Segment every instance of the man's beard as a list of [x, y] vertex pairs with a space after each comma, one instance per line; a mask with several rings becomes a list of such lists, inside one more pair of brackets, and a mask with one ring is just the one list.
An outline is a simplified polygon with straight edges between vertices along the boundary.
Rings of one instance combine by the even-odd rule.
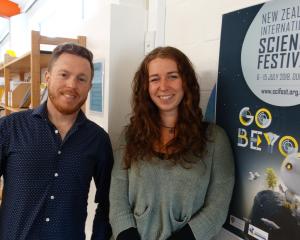
[[80, 110], [80, 109], [85, 102], [87, 98], [87, 97], [83, 99], [75, 105], [73, 106], [70, 105], [66, 107], [64, 105], [60, 104], [57, 97], [54, 97], [56, 96], [50, 93], [52, 92], [48, 90], [49, 91], [49, 100], [58, 111], [63, 114], [70, 115], [75, 113]]

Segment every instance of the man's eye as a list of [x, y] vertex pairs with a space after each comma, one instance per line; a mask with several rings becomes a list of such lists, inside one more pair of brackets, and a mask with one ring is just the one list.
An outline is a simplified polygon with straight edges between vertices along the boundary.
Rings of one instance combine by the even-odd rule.
[[80, 80], [78, 81], [84, 82], [88, 79], [85, 79], [87, 78], [82, 77], [78, 78]]
[[59, 76], [63, 78], [64, 78], [68, 75], [65, 73], [60, 73]]

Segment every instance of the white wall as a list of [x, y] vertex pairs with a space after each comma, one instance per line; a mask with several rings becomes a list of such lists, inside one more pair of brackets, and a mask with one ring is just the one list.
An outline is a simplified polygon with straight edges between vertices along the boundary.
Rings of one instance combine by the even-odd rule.
[[26, 31], [23, 30], [27, 28], [28, 21], [27, 23], [27, 18], [26, 14], [20, 14], [10, 18], [10, 29], [14, 29], [14, 31], [10, 31], [10, 43], [11, 47], [15, 52], [17, 56], [21, 56], [22, 55], [28, 51], [28, 46], [30, 46], [30, 36], [29, 34], [25, 35]]
[[[9, 31], [9, 25], [10, 23], [8, 19], [0, 17], [0, 62], [4, 62], [4, 59], [5, 49], [10, 49], [9, 44], [10, 44], [9, 37], [7, 35]], [[5, 46], [5, 48], [1, 48], [1, 46]]]
[[0, 48], [0, 62], [3, 63], [4, 61], [4, 56], [6, 52], [6, 50], [12, 49], [10, 47], [10, 37], [8, 34], [1, 42], [1, 46], [2, 46], [4, 47]]
[[112, 5], [111, 14], [110, 57], [109, 86], [110, 84], [109, 99], [109, 118], [108, 129], [113, 145], [115, 145], [124, 126], [128, 121], [128, 115], [131, 110], [130, 106], [131, 86], [131, 82], [135, 72], [144, 55], [144, 37], [146, 29], [146, 8], [145, 4], [138, 4], [134, 5], [126, 4], [121, 4], [119, 5]]

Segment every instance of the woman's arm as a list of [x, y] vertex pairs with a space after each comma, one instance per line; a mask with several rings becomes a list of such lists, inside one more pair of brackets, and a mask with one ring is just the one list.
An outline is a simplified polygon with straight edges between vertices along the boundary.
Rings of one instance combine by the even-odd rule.
[[136, 223], [129, 203], [128, 178], [128, 170], [124, 168], [122, 164], [123, 152], [121, 149], [118, 149], [114, 155], [115, 162], [113, 167], [111, 179], [110, 194], [110, 221], [115, 239], [120, 240], [130, 239], [131, 240], [136, 240], [140, 239], [136, 226]]
[[234, 164], [231, 146], [228, 138], [224, 130], [218, 126], [214, 126], [213, 137], [214, 135], [214, 147], [212, 159], [211, 174], [210, 181], [203, 208], [195, 215], [192, 218], [188, 223], [196, 239], [206, 240], [210, 239], [219, 232], [226, 219], [234, 184]]

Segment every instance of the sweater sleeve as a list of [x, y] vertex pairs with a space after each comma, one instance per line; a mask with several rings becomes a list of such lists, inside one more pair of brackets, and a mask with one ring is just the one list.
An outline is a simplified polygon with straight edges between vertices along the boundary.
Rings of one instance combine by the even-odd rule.
[[110, 221], [112, 228], [114, 238], [117, 238], [118, 235], [125, 230], [131, 228], [136, 228], [136, 223], [129, 203], [128, 188], [128, 170], [124, 168], [122, 162], [123, 152], [121, 149], [115, 150], [114, 157], [115, 160], [112, 172], [110, 194]]
[[232, 150], [226, 132], [221, 128], [215, 125], [213, 133], [214, 147], [212, 159], [211, 174], [210, 181], [206, 195], [204, 206], [198, 213], [193, 216], [189, 222], [190, 227], [196, 239], [210, 239], [219, 232], [226, 219], [234, 184], [234, 166]]

